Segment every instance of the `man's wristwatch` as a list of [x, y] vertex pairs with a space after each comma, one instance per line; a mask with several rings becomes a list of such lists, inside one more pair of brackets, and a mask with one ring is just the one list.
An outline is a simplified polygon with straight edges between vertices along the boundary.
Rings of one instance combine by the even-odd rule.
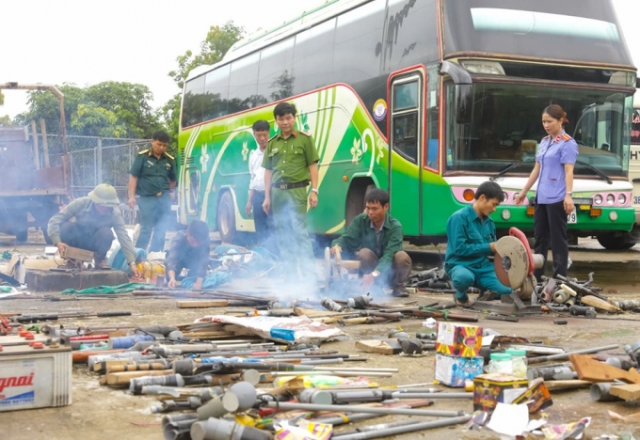
[[318, 189], [316, 188], [311, 188], [311, 192], [313, 192], [317, 194], [318, 194]]

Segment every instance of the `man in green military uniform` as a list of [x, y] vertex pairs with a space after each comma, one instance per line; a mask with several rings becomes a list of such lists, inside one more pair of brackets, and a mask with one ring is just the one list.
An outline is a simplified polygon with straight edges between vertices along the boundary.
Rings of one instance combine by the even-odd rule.
[[[299, 275], [315, 289], [317, 274], [311, 241], [307, 229], [307, 201], [310, 208], [315, 209], [318, 203], [318, 165], [319, 157], [312, 139], [308, 134], [295, 130], [296, 107], [290, 103], [285, 102], [275, 105], [274, 114], [280, 132], [269, 140], [264, 156], [262, 165], [265, 169], [265, 200], [262, 207], [268, 215], [272, 211], [275, 228], [275, 232], [279, 245], [281, 256], [289, 269], [288, 273], [294, 276], [300, 271]], [[311, 188], [307, 200], [307, 189], [310, 182]]]
[[133, 210], [138, 203], [141, 216], [141, 223], [140, 233], [136, 242], [136, 248], [147, 249], [153, 231], [153, 237], [149, 251], [155, 252], [164, 250], [166, 232], [171, 216], [171, 203], [175, 197], [176, 175], [176, 163], [174, 158], [166, 153], [170, 136], [165, 131], [158, 131], [153, 134], [151, 149], [140, 152], [134, 161], [130, 171], [128, 206]]
[[132, 242], [125, 228], [124, 221], [118, 207], [120, 203], [115, 188], [107, 184], [100, 184], [85, 197], [77, 198], [49, 220], [48, 227], [48, 234], [62, 256], [67, 246], [93, 251], [95, 267], [99, 269], [107, 269], [106, 255], [112, 244], [114, 236], [112, 230], [115, 232], [133, 276], [138, 278], [139, 274], [136, 264], [136, 253]]
[[365, 289], [369, 289], [375, 283], [381, 286], [388, 285], [392, 286], [392, 295], [402, 297], [409, 295], [405, 287], [405, 282], [411, 271], [412, 263], [410, 256], [403, 249], [403, 232], [401, 223], [388, 213], [390, 197], [388, 192], [377, 188], [368, 192], [365, 198], [365, 211], [354, 218], [343, 235], [333, 241], [331, 251], [333, 255], [343, 250], [357, 258], [360, 262], [361, 283]]

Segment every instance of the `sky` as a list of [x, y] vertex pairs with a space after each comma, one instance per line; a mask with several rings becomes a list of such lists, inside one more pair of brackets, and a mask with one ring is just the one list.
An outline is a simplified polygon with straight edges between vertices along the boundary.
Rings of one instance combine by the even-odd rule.
[[[221, 25], [231, 20], [249, 33], [274, 27], [324, 2], [324, 0], [35, 0], [3, 0], [0, 28], [0, 84], [5, 82], [56, 84], [70, 83], [83, 87], [106, 81], [118, 81], [145, 84], [154, 93], [154, 107], [160, 107], [180, 90], [167, 73], [177, 67], [176, 58], [189, 49], [197, 53], [211, 25]], [[640, 0], [613, 0], [628, 45], [635, 63], [640, 67]], [[27, 110], [26, 92], [5, 90], [5, 105], [0, 107], [0, 116], [7, 114], [12, 117]]]

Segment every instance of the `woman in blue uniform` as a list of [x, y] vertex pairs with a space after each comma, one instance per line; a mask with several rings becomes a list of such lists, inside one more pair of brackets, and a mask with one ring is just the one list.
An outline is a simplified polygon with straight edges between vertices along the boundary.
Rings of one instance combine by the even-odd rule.
[[[516, 204], [522, 204], [534, 183], [538, 182], [535, 199], [534, 231], [535, 241], [535, 253], [545, 255], [545, 265], [549, 246], [551, 245], [553, 260], [553, 275], [567, 276], [568, 256], [567, 217], [575, 208], [572, 198], [574, 166], [578, 155], [578, 148], [574, 139], [565, 132], [563, 127], [568, 123], [566, 112], [558, 104], [552, 104], [545, 108], [542, 114], [542, 124], [548, 135], [541, 141], [536, 158], [536, 163], [525, 186], [516, 199]], [[536, 278], [540, 279], [544, 272], [544, 267], [535, 271]]]

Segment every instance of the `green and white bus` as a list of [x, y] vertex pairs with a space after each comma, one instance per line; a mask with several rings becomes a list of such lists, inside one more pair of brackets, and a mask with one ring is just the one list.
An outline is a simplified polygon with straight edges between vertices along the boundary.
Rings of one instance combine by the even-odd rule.
[[534, 166], [537, 145], [544, 136], [540, 112], [551, 103], [558, 103], [567, 111], [570, 122], [566, 130], [579, 144], [579, 161], [575, 169], [574, 197], [578, 211], [570, 216], [569, 227], [574, 236], [596, 236], [606, 248], [626, 247], [624, 239], [635, 221], [628, 171], [630, 148], [629, 133], [636, 73], [610, 1], [604, 0], [334, 0], [278, 28], [236, 43], [219, 64], [194, 69], [184, 86], [179, 141], [179, 218], [181, 223], [200, 218], [219, 230], [223, 239], [232, 241], [237, 232], [253, 232], [253, 220], [244, 213], [249, 184], [248, 159], [250, 150], [257, 147], [250, 128], [257, 119], [269, 120], [276, 132], [272, 110], [277, 102], [289, 101], [297, 105], [297, 127], [312, 134], [319, 154], [319, 206], [308, 214], [310, 232], [320, 237], [338, 235], [364, 207], [364, 195], [371, 186], [390, 190], [392, 215], [402, 223], [407, 241], [419, 243], [446, 241], [446, 221], [453, 212], [472, 202], [476, 187], [491, 177], [503, 186], [507, 199], [493, 215], [499, 231], [514, 226], [531, 233], [533, 225], [533, 206], [516, 206], [513, 201]]

